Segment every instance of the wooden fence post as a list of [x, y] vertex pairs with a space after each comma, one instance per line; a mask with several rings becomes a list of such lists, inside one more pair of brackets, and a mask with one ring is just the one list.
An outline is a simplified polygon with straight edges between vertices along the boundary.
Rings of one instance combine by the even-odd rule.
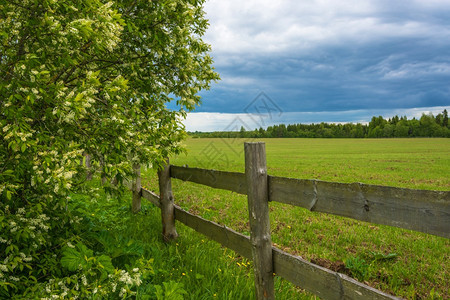
[[272, 253], [272, 245], [270, 233], [269, 207], [268, 204], [268, 184], [266, 160], [265, 143], [259, 142], [257, 143], [244, 143], [245, 153], [245, 171], [247, 184], [250, 231], [250, 237], [254, 266], [256, 295], [256, 299], [275, 299], [274, 292], [273, 264]]
[[158, 171], [160, 193], [161, 209], [163, 232], [162, 231], [164, 241], [168, 242], [177, 238], [178, 236], [175, 226], [174, 205], [174, 198], [172, 192], [170, 173], [170, 166], [169, 159], [166, 159], [166, 163], [164, 167]]
[[132, 188], [131, 186], [132, 192], [132, 212], [135, 213], [139, 212], [141, 208], [141, 185], [140, 168], [140, 164], [133, 164], [133, 168], [135, 175], [135, 177], [132, 182]]

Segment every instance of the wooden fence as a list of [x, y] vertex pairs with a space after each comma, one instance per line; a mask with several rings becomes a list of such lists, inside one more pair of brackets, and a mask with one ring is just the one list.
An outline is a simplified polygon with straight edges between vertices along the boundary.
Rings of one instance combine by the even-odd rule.
[[[448, 238], [450, 237], [450, 191], [438, 191], [416, 190], [354, 183], [350, 184], [269, 176], [266, 170], [265, 143], [245, 143], [245, 173], [228, 172], [175, 166], [168, 164], [158, 172], [159, 180], [160, 196], [140, 186], [139, 166], [134, 166], [138, 178], [132, 183], [133, 199], [133, 212], [140, 210], [140, 197], [145, 198], [161, 208], [164, 240], [168, 241], [178, 236], [175, 227], [175, 219], [211, 239], [249, 259], [253, 259], [254, 264], [256, 299], [274, 299], [273, 273], [280, 276], [300, 287], [311, 292], [324, 299], [399, 299], [361, 283], [345, 275], [327, 269], [285, 252], [275, 247], [271, 244], [268, 201], [274, 201], [306, 208], [312, 211], [323, 212], [369, 222], [413, 230]], [[171, 178], [198, 183], [215, 188], [228, 190], [248, 195], [250, 237], [246, 236], [226, 227], [192, 214], [175, 205], [171, 187]]]

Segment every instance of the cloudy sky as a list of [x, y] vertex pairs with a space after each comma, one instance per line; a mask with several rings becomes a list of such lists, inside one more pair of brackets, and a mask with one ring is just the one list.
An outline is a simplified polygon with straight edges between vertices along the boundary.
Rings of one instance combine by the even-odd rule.
[[187, 129], [206, 131], [234, 129], [242, 125], [248, 129], [280, 123], [345, 122], [368, 122], [373, 114], [388, 117], [395, 115], [420, 116], [424, 112], [437, 113], [450, 108], [450, 0], [395, 0], [344, 0], [340, 1], [322, 0], [208, 0], [205, 7], [211, 25], [204, 39], [212, 45], [216, 71], [220, 73], [222, 80], [213, 86], [210, 91], [202, 92], [203, 102], [196, 112], [190, 114], [185, 122]]

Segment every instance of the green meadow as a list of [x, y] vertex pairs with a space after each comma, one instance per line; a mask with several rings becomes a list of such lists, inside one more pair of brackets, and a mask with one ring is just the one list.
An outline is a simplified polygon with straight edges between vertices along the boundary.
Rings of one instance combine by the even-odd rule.
[[[281, 249], [333, 270], [341, 272], [380, 290], [408, 299], [448, 299], [450, 276], [450, 243], [448, 239], [406, 230], [352, 220], [347, 218], [312, 212], [278, 203], [270, 203], [272, 236], [272, 241]], [[269, 175], [340, 182], [355, 182], [417, 189], [450, 190], [450, 139], [265, 139]], [[175, 245], [159, 246], [164, 252], [156, 252], [160, 257], [155, 257], [155, 263], [169, 259], [164, 268], [167, 278], [184, 284], [190, 299], [250, 299], [253, 294], [253, 284], [251, 263], [177, 222], [180, 237]], [[173, 179], [172, 184], [176, 203], [185, 209], [246, 234], [249, 230], [246, 196]], [[190, 139], [186, 141], [187, 153], [171, 158], [171, 164], [228, 171], [244, 171], [244, 143], [251, 139]], [[279, 299], [294, 299], [315, 297], [276, 277], [276, 294]], [[143, 186], [158, 193], [157, 176], [152, 169], [143, 170]], [[157, 210], [151, 205], [145, 204], [152, 215], [152, 233], [158, 232], [160, 219]]]

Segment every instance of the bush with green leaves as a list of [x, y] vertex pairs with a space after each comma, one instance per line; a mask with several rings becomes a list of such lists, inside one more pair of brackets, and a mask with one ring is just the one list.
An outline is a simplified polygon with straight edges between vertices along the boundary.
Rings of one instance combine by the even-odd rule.
[[[158, 165], [171, 153], [182, 151], [180, 141], [186, 136], [180, 120], [200, 102], [199, 91], [210, 87], [210, 82], [219, 78], [212, 68], [212, 60], [208, 53], [211, 47], [200, 39], [207, 26], [202, 5], [204, 1], [142, 1], [120, 0], [113, 1], [87, 0], [72, 2], [45, 0], [26, 0], [19, 2], [9, 1], [0, 3], [0, 136], [0, 193], [5, 200], [17, 203], [29, 202], [27, 192], [50, 198], [61, 195], [82, 183], [78, 166], [82, 153], [90, 153], [94, 169], [106, 177], [113, 177], [120, 182], [130, 174], [134, 163]], [[179, 110], [170, 110], [165, 105], [172, 100], [179, 104]]]
[[[70, 1], [40, 0], [0, 1], [0, 264], [0, 297], [10, 297], [35, 292], [40, 283], [48, 282], [52, 278], [81, 278], [78, 273], [66, 277], [59, 264], [62, 248], [78, 233], [67, 209], [68, 194], [86, 189], [86, 170], [79, 164], [83, 154], [90, 154], [92, 163], [92, 171], [106, 178], [106, 188], [111, 191], [120, 190], [124, 180], [131, 177], [133, 164], [159, 166], [169, 154], [183, 151], [180, 141], [186, 136], [180, 120], [200, 102], [199, 91], [210, 88], [210, 82], [218, 79], [209, 56], [210, 46], [201, 39], [208, 25], [203, 9], [204, 1], [180, 0], [150, 1], [118, 0], [113, 1], [93, 0]], [[179, 110], [169, 110], [166, 104], [175, 100], [179, 105]], [[118, 182], [117, 188], [109, 182]], [[48, 288], [57, 288], [53, 283]]]
[[[103, 192], [100, 197], [94, 198], [89, 194], [76, 194], [68, 203], [67, 209], [61, 209], [53, 215], [40, 214], [38, 208], [26, 211], [23, 207], [13, 213], [8, 206], [0, 215], [0, 248], [2, 256], [0, 263], [0, 299], [83, 299], [87, 298], [100, 299], [125, 299], [129, 298], [150, 299], [180, 299], [185, 292], [182, 284], [174, 282], [161, 282], [153, 268], [153, 259], [149, 257], [142, 242], [126, 236], [127, 222], [133, 217], [126, 202], [108, 199]], [[117, 221], [117, 215], [128, 216], [122, 221]]]
[[[37, 284], [40, 280], [44, 280], [50, 276], [50, 272], [56, 276], [60, 274], [58, 262], [58, 257], [53, 250], [58, 249], [64, 240], [64, 232], [67, 227], [69, 215], [62, 214], [56, 210], [52, 211], [48, 214], [46, 209], [40, 204], [23, 207], [13, 210], [6, 204], [0, 212], [0, 297], [8, 298], [17, 293], [20, 294], [24, 292], [29, 288]], [[73, 221], [79, 221], [76, 217]], [[75, 234], [71, 229], [71, 234]]]
[[133, 268], [131, 272], [124, 270], [114, 268], [110, 257], [103, 254], [98, 256], [94, 255], [93, 251], [83, 244], [78, 242], [75, 246], [70, 243], [62, 251], [61, 266], [73, 274], [62, 278], [50, 279], [45, 285], [44, 294], [49, 299], [53, 299], [57, 297], [62, 298], [68, 297], [81, 299], [90, 297], [112, 299], [126, 298], [136, 294], [135, 289], [141, 285], [142, 281], [142, 273], [154, 273], [148, 261], [144, 266], [143, 260], [138, 260], [138, 267]]

